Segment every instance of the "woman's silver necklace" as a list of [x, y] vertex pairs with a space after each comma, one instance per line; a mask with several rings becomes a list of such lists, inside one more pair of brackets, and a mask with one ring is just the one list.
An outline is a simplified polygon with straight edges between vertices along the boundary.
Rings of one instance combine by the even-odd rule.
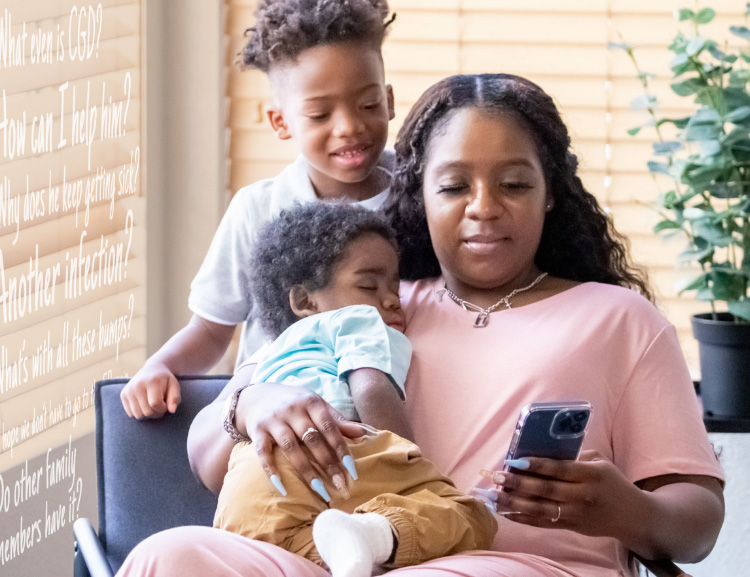
[[543, 271], [532, 283], [525, 287], [516, 289], [501, 299], [497, 303], [486, 309], [460, 298], [447, 287], [447, 284], [444, 284], [444, 288], [449, 297], [467, 311], [473, 311], [479, 313], [474, 323], [474, 328], [482, 328], [486, 326], [488, 322], [490, 314], [503, 303], [507, 309], [512, 309], [510, 299], [519, 293], [529, 290], [535, 286], [549, 274]]

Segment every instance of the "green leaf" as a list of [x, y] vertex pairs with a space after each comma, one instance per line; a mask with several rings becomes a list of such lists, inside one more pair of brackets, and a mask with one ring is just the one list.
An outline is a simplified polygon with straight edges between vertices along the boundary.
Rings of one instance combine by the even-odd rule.
[[684, 51], [687, 45], [688, 41], [684, 34], [679, 31], [675, 37], [674, 36], [672, 43], [668, 47], [668, 49], [676, 54]]
[[666, 123], [670, 123], [677, 127], [677, 128], [681, 129], [685, 128], [692, 117], [690, 116], [679, 118], [663, 118], [657, 121], [656, 126], [659, 127]]
[[714, 123], [709, 124], [697, 123], [689, 123], [685, 129], [683, 135], [686, 141], [717, 140], [720, 135], [720, 127]]
[[716, 14], [714, 10], [710, 8], [704, 8], [697, 13], [694, 17], [694, 21], [699, 24], [707, 24], [711, 22], [715, 18]]
[[724, 170], [721, 166], [714, 165], [712, 166], [703, 166], [696, 168], [687, 169], [683, 174], [684, 181], [694, 187], [702, 189], [708, 184], [710, 184], [718, 178], [722, 177]]
[[[738, 56], [731, 55], [727, 55], [726, 53], [719, 49], [716, 42], [712, 40], [708, 40], [706, 43], [705, 49], [717, 60], [724, 62], [727, 62], [736, 60]], [[733, 58], [734, 60], [730, 60]]]
[[721, 94], [728, 110], [732, 110], [744, 106], [750, 106], [750, 95], [745, 91], [744, 87], [730, 86], [720, 91]]
[[677, 17], [679, 21], [691, 20], [695, 17], [695, 13], [692, 10], [683, 8], [678, 10]]
[[632, 136], [634, 136], [638, 134], [643, 127], [641, 126], [637, 126], [639, 127], [632, 128], [627, 131], [628, 134]]
[[695, 300], [702, 302], [709, 302], [715, 300], [713, 293], [710, 287], [703, 287], [698, 290], [695, 295]]
[[669, 167], [666, 163], [662, 163], [653, 161], [649, 161], [647, 164], [648, 168], [651, 173], [662, 174], [668, 176], [674, 176], [669, 172]]
[[[707, 63], [703, 65], [704, 75], [707, 78], [713, 80], [722, 80], [725, 75], [731, 71], [731, 66], [725, 65], [719, 65]], [[719, 82], [719, 84], [723, 84], [723, 82]]]
[[715, 299], [725, 301], [735, 301], [745, 296], [745, 292], [746, 280], [743, 274], [733, 274], [720, 268], [714, 267], [712, 271], [712, 288]]
[[676, 282], [674, 286], [675, 291], [679, 294], [689, 290], [696, 290], [702, 288], [708, 287], [708, 274], [704, 273], [697, 276], [689, 276], [683, 277]]
[[672, 71], [675, 78], [691, 71], [699, 71], [702, 67], [691, 59], [686, 62], [673, 66]]
[[656, 235], [662, 231], [667, 230], [681, 229], [680, 224], [672, 220], [663, 220], [653, 227], [653, 231]]
[[737, 86], [744, 87], [744, 86], [750, 78], [750, 70], [744, 69], [734, 70], [730, 73], [729, 82], [730, 86]]
[[689, 61], [688, 55], [682, 51], [681, 53], [676, 54], [672, 61], [670, 62], [670, 66], [674, 68], [675, 67], [684, 64]]
[[750, 299], [747, 299], [739, 301], [728, 301], [728, 309], [730, 313], [747, 321], [750, 321]]
[[694, 122], [707, 123], [714, 123], [719, 121], [720, 117], [718, 111], [713, 108], [707, 107], [702, 107], [695, 111], [692, 118]]
[[737, 124], [732, 130], [721, 139], [724, 146], [740, 149], [750, 144], [750, 133], [747, 125], [743, 124]]
[[680, 223], [684, 220], [682, 213], [684, 206], [681, 197], [679, 199], [677, 194], [673, 189], [667, 192], [658, 196], [657, 200], [658, 206], [671, 210], [675, 212], [675, 220]]
[[733, 244], [733, 237], [726, 234], [720, 224], [715, 223], [708, 219], [702, 219], [695, 221], [690, 220], [694, 235], [704, 239], [711, 244], [718, 247], [726, 247]]
[[720, 153], [721, 149], [721, 145], [718, 139], [711, 139], [709, 140], [701, 140], [699, 143], [701, 156], [706, 157], [711, 157], [716, 155]]
[[723, 117], [723, 121], [735, 124], [739, 124], [744, 122], [750, 120], [750, 106], [742, 106], [731, 111]]
[[721, 199], [736, 198], [740, 195], [740, 187], [734, 186], [723, 182], [705, 185], [705, 189], [712, 197]]
[[689, 71], [699, 71], [701, 67], [700, 63], [690, 59], [684, 51], [676, 54], [672, 61], [670, 63], [670, 67], [672, 70], [675, 77], [677, 77]]
[[706, 82], [699, 78], [691, 78], [681, 82], [673, 83], [670, 86], [675, 93], [680, 96], [688, 96], [696, 93], [700, 89], [706, 87]]
[[694, 242], [695, 246], [689, 248], [681, 253], [677, 256], [678, 262], [684, 262], [699, 261], [705, 258], [713, 255], [714, 247], [710, 245], [704, 240], [700, 238], [696, 238]]
[[670, 155], [674, 153], [682, 148], [681, 142], [677, 141], [665, 141], [661, 142], [655, 142], [652, 144], [653, 148], [653, 154], [657, 156], [666, 155]]
[[694, 36], [688, 43], [686, 50], [686, 54], [689, 56], [696, 56], [700, 54], [706, 44], [706, 40], [700, 36]]
[[721, 100], [723, 93], [721, 86], [708, 86], [698, 91], [695, 100], [696, 103], [707, 106], [715, 106], [718, 101], [723, 113], [725, 110], [725, 106], [721, 105]]
[[733, 34], [741, 38], [745, 39], [750, 40], [750, 30], [745, 26], [730, 26], [729, 30]]

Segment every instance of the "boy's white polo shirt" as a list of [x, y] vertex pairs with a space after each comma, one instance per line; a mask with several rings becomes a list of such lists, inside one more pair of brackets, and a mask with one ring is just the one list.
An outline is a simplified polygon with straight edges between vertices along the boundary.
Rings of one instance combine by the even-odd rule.
[[[191, 311], [205, 319], [222, 325], [235, 325], [244, 321], [237, 361], [239, 363], [249, 356], [268, 339], [251, 319], [252, 301], [249, 289], [250, 268], [249, 263], [255, 236], [261, 225], [297, 202], [310, 202], [318, 200], [309, 178], [304, 157], [299, 156], [294, 162], [288, 165], [276, 177], [259, 181], [240, 189], [232, 200], [219, 226], [201, 267], [192, 283], [188, 304]], [[389, 188], [374, 197], [358, 203], [373, 211], [380, 208], [388, 197]], [[376, 168], [391, 174], [394, 157], [392, 151], [384, 151]]]

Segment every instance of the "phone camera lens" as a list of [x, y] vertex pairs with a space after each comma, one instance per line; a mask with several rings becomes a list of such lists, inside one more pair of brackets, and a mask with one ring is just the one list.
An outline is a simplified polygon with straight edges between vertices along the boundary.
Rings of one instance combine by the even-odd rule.
[[579, 423], [586, 420], [587, 416], [587, 413], [583, 411], [579, 411], [574, 415], [574, 419]]
[[583, 429], [583, 427], [581, 423], [574, 423], [570, 428], [571, 432], [576, 433], [580, 433]]
[[573, 423], [572, 419], [568, 416], [566, 416], [559, 421], [559, 425], [561, 429], [566, 429], [570, 428], [571, 424]]

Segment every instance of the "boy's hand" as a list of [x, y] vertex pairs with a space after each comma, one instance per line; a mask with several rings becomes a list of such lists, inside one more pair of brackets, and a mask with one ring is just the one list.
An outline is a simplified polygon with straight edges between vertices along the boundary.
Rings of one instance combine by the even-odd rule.
[[168, 368], [162, 364], [147, 364], [133, 376], [121, 393], [121, 400], [125, 411], [129, 417], [134, 417], [138, 419], [153, 418], [161, 418], [167, 411], [174, 413], [181, 401], [180, 385], [178, 381]]

